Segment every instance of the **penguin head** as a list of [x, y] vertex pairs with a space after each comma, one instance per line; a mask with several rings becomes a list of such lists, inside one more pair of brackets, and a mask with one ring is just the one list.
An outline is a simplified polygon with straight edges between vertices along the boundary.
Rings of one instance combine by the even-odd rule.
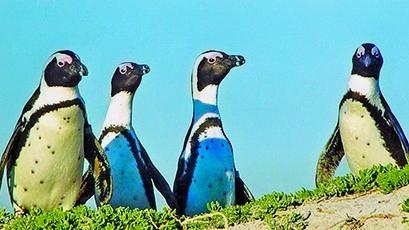
[[352, 58], [353, 65], [352, 74], [356, 74], [365, 77], [372, 77], [378, 80], [383, 61], [383, 59], [379, 49], [378, 49], [376, 45], [370, 43], [366, 43], [358, 47]]
[[44, 79], [47, 85], [50, 87], [58, 86], [63, 87], [76, 87], [81, 80], [83, 76], [87, 76], [88, 72], [87, 68], [81, 61], [78, 55], [73, 52], [69, 50], [60, 50], [51, 55], [51, 56], [44, 71]]
[[149, 73], [150, 69], [148, 65], [144, 64], [138, 64], [131, 62], [124, 62], [119, 65], [116, 69], [113, 75], [111, 83], [111, 97], [118, 93], [122, 91], [133, 93], [135, 92], [140, 84], [143, 75]]
[[210, 50], [203, 53], [196, 58], [194, 73], [197, 78], [197, 87], [198, 91], [203, 90], [206, 86], [211, 85], [219, 85], [233, 67], [244, 65], [245, 61], [244, 57], [239, 55], [229, 55], [220, 51]]

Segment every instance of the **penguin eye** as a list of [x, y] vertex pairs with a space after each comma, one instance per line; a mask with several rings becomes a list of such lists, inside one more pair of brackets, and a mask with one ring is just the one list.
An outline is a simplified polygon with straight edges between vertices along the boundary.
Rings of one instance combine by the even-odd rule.
[[377, 58], [381, 57], [380, 56], [380, 53], [378, 48], [376, 47], [377, 46], [373, 47], [371, 51], [372, 55], [376, 57]]
[[356, 57], [359, 58], [365, 54], [365, 48], [362, 46], [361, 46], [357, 49], [356, 53]]
[[209, 58], [208, 61], [208, 63], [213, 64], [215, 63], [216, 59], [214, 58]]
[[65, 64], [66, 63], [62, 61], [58, 61], [57, 64], [61, 69]]

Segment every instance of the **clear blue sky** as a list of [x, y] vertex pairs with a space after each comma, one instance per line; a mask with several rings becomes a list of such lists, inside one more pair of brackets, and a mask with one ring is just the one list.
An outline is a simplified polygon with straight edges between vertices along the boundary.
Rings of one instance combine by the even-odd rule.
[[[302, 187], [313, 188], [316, 162], [319, 153], [329, 137], [336, 123], [339, 102], [344, 92], [351, 67], [351, 58], [356, 48], [363, 42], [377, 43], [384, 57], [384, 66], [381, 73], [381, 88], [386, 98], [405, 131], [409, 132], [409, 31], [406, 24], [409, 20], [408, 1], [341, 1], [329, 0], [305, 1], [221, 1], [217, 0], [197, 1], [172, 1], [166, 4], [162, 1], [63, 1], [49, 0], [13, 1], [0, 1], [0, 60], [2, 88], [0, 92], [0, 149], [4, 149], [23, 106], [38, 85], [44, 64], [50, 54], [61, 49], [70, 49], [77, 52], [91, 73], [79, 84], [94, 131], [98, 136], [109, 103], [110, 81], [114, 68], [122, 61], [132, 61], [149, 64], [152, 71], [143, 80], [134, 100], [134, 128], [153, 161], [172, 185], [177, 162], [192, 115], [190, 88], [190, 75], [194, 60], [198, 54], [209, 49], [218, 49], [233, 54], [241, 54], [248, 60], [244, 66], [234, 69], [223, 82], [219, 94], [219, 106], [226, 133], [233, 144], [236, 165], [242, 177], [257, 197], [272, 191], [294, 191]], [[0, 196], [0, 206], [10, 208], [4, 179]], [[348, 171], [344, 165], [338, 173], [342, 174]]]

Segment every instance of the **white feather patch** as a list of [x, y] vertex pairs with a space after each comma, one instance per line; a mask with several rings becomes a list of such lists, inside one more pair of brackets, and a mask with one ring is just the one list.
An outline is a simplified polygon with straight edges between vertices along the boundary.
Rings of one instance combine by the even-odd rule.
[[340, 109], [339, 118], [339, 126], [343, 145], [347, 160], [351, 170], [355, 173], [360, 170], [365, 169], [377, 164], [385, 165], [389, 163], [396, 164], [396, 161], [391, 157], [389, 152], [385, 149], [385, 142], [382, 138], [380, 131], [376, 125], [374, 120], [366, 109], [361, 103], [348, 99], [343, 104]]
[[104, 123], [104, 127], [108, 127], [112, 125], [122, 126], [127, 127], [131, 127], [132, 113], [132, 104], [133, 96], [128, 92], [121, 91], [113, 96], [110, 103]]
[[354, 92], [356, 92], [360, 94], [365, 96], [369, 101], [370, 103], [382, 111], [382, 114], [386, 111], [381, 102], [380, 95], [379, 81], [374, 78], [365, 77], [358, 75], [355, 74], [350, 77], [348, 84], [348, 89]]

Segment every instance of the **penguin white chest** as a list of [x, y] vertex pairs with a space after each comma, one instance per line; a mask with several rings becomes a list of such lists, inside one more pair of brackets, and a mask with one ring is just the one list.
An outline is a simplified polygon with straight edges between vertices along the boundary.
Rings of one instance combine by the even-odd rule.
[[75, 105], [67, 108], [61, 108], [47, 113], [40, 117], [27, 134], [28, 136], [17, 160], [11, 171], [10, 180], [11, 193], [16, 203], [21, 207], [40, 207], [46, 209], [61, 207], [64, 209], [68, 209], [72, 208], [77, 199], [80, 187], [84, 161], [84, 148], [83, 144], [84, 134], [84, 116], [82, 111], [79, 106]]
[[377, 126], [375, 121], [367, 109], [363, 105], [361, 102], [355, 101], [348, 99], [343, 104], [340, 109], [339, 116], [339, 125], [342, 143], [348, 163], [353, 173], [356, 173], [360, 170], [368, 168], [378, 164], [385, 165], [391, 163], [396, 164], [395, 160], [391, 156], [391, 155], [387, 150], [385, 146], [385, 142], [382, 138], [381, 132]]

